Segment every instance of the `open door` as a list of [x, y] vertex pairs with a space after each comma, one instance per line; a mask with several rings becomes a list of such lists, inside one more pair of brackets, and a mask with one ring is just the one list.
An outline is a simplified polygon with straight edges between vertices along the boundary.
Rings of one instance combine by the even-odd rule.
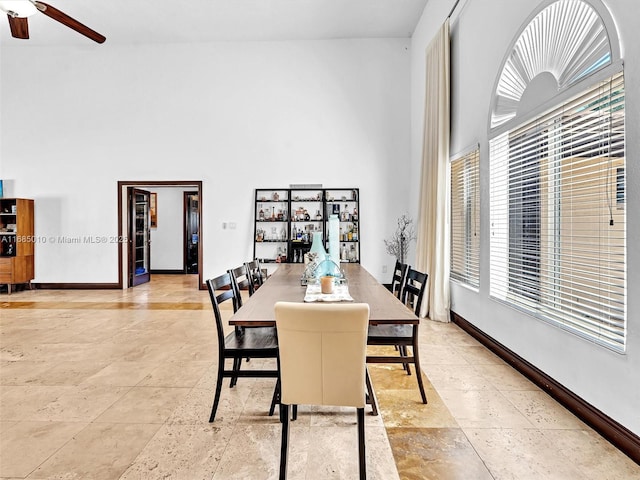
[[131, 287], [150, 281], [150, 192], [132, 187], [128, 187], [128, 197], [129, 227], [128, 237], [129, 241], [129, 279], [128, 286]]
[[199, 273], [199, 204], [198, 192], [194, 191], [184, 192], [184, 269], [187, 274]]

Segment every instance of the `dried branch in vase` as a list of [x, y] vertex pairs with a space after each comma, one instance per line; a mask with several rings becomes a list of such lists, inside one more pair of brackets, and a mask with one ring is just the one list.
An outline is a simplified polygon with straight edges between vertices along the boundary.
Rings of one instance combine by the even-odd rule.
[[393, 256], [402, 263], [405, 263], [407, 256], [410, 242], [417, 238], [413, 224], [413, 220], [405, 213], [398, 218], [396, 230], [390, 239], [384, 240], [387, 253]]

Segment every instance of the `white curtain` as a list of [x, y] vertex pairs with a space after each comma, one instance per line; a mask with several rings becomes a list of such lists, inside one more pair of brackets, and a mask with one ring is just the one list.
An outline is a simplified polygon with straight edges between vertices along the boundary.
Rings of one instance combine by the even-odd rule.
[[427, 316], [433, 320], [449, 322], [450, 298], [449, 271], [449, 186], [448, 178], [450, 123], [450, 103], [449, 20], [447, 19], [427, 48], [426, 55], [426, 86], [423, 147], [416, 260], [416, 268], [428, 274], [427, 292], [420, 317]]

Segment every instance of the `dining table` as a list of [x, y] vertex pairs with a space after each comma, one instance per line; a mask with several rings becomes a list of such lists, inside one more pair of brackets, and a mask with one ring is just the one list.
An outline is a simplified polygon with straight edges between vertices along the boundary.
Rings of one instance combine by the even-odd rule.
[[[243, 304], [229, 319], [229, 325], [241, 327], [271, 327], [276, 325], [274, 306], [277, 301], [302, 302], [309, 298], [307, 287], [302, 280], [306, 265], [297, 263], [282, 263], [268, 278]], [[369, 325], [394, 324], [419, 325], [420, 319], [406, 306], [359, 263], [340, 264], [346, 280], [345, 285], [348, 292], [349, 301], [368, 304], [370, 310]], [[372, 404], [372, 415], [378, 415], [377, 400], [367, 371], [366, 379], [368, 392], [367, 403]], [[374, 361], [380, 357], [370, 357]]]
[[[275, 326], [275, 317], [274, 306], [277, 301], [298, 302], [304, 302], [307, 288], [301, 280], [306, 265], [299, 263], [284, 263], [279, 265], [275, 271], [253, 295], [243, 302], [243, 306], [231, 316], [229, 321], [230, 325], [246, 327], [269, 326]], [[370, 325], [383, 324], [406, 324], [415, 325], [419, 324], [419, 318], [359, 263], [345, 263], [340, 265], [345, 277], [349, 295], [353, 302], [369, 304], [370, 311]]]

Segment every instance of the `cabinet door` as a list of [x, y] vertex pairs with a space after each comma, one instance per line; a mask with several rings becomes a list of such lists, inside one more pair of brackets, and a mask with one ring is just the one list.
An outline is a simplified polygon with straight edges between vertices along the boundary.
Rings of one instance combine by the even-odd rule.
[[128, 191], [129, 209], [129, 261], [129, 286], [135, 286], [150, 281], [150, 192], [143, 190], [129, 187]]

